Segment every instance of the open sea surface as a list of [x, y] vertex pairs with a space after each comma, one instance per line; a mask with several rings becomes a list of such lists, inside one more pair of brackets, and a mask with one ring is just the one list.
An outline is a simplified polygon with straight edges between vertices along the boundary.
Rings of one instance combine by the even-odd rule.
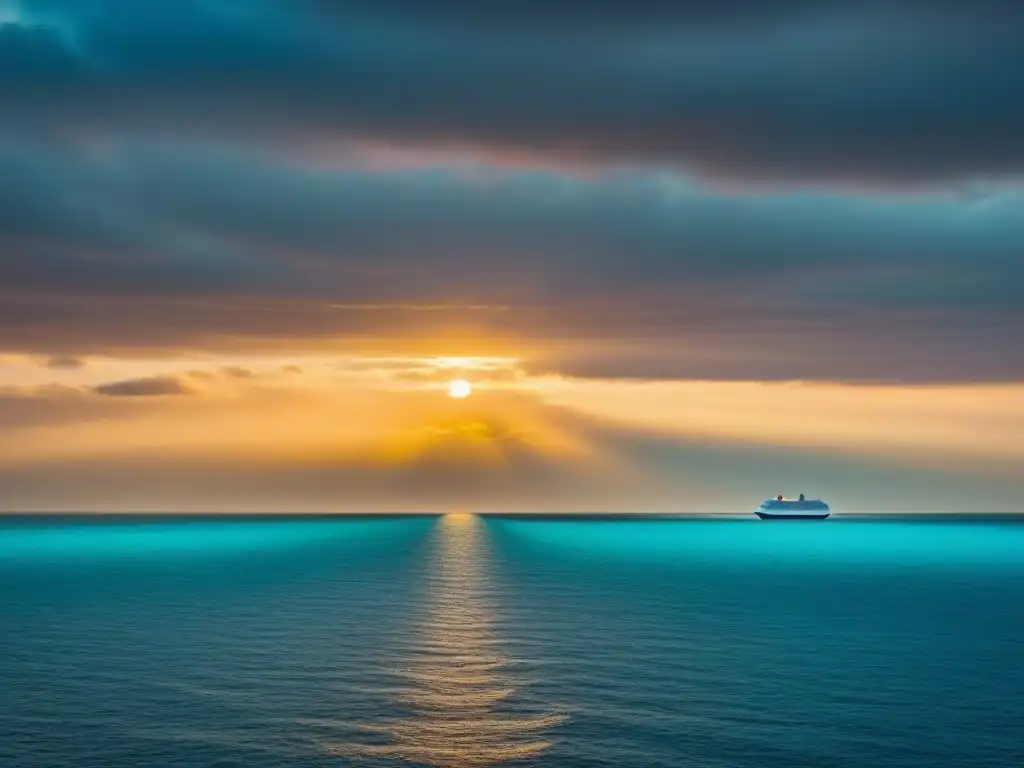
[[1024, 518], [856, 518], [790, 522], [729, 519], [580, 519], [452, 515], [440, 517], [272, 518], [0, 517], [0, 766], [7, 768], [253, 768], [549, 766], [553, 768], [1020, 768], [1024, 767]]

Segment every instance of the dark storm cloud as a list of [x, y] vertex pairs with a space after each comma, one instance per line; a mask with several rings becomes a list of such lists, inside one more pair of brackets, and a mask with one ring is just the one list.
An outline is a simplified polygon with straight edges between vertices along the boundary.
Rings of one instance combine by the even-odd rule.
[[11, 111], [7, 127], [68, 133], [156, 130], [255, 140], [342, 136], [409, 143], [548, 152], [567, 160], [668, 162], [713, 176], [901, 182], [939, 181], [972, 176], [1018, 176], [1024, 167], [1024, 41], [1024, 6], [1015, 2], [827, 2], [619, 3], [328, 2], [287, 3], [258, 0], [244, 4], [155, 0], [142, 7], [133, 0], [29, 0], [20, 26], [6, 25], [0, 35], [0, 91]]
[[101, 395], [115, 397], [143, 397], [192, 394], [193, 390], [176, 377], [166, 376], [154, 377], [126, 380], [99, 385], [95, 387], [93, 391]]

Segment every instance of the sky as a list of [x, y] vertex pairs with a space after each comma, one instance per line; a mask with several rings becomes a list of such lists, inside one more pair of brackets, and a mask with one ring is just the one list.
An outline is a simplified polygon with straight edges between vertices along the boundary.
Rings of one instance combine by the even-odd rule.
[[[745, 512], [778, 493], [826, 498], [837, 512], [1024, 511], [1024, 26], [1020, 0], [586, 0], [0, 0], [0, 509], [23, 511], [626, 511]], [[474, 386], [464, 400], [447, 397], [447, 383], [460, 377]]]

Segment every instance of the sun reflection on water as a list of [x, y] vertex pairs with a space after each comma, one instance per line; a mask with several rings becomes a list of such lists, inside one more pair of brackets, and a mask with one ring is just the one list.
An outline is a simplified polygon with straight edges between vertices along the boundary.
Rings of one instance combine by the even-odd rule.
[[402, 684], [397, 697], [407, 716], [361, 727], [364, 733], [377, 735], [384, 744], [347, 745], [343, 751], [348, 756], [395, 758], [414, 764], [448, 768], [481, 768], [538, 754], [551, 746], [543, 733], [564, 720], [563, 714], [528, 714], [510, 702], [524, 684], [511, 661], [503, 655], [481, 521], [471, 514], [454, 514], [441, 517], [436, 527], [434, 557], [427, 579], [429, 598], [418, 636], [399, 672]]

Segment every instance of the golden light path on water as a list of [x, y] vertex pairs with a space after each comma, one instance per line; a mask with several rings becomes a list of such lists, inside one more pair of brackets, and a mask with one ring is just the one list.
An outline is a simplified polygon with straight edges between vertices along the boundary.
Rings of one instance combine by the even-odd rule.
[[416, 765], [427, 765], [439, 768], [481, 768], [541, 753], [551, 745], [543, 733], [566, 718], [561, 714], [523, 716], [501, 706], [524, 684], [510, 668], [513, 662], [502, 655], [502, 642], [496, 631], [497, 621], [483, 534], [483, 523], [474, 515], [452, 514], [440, 518], [435, 529], [435, 548], [428, 579], [429, 600], [418, 637], [400, 674], [405, 684], [398, 698], [410, 715], [361, 728], [384, 739], [384, 744], [349, 745], [333, 750], [351, 756], [394, 758]]

